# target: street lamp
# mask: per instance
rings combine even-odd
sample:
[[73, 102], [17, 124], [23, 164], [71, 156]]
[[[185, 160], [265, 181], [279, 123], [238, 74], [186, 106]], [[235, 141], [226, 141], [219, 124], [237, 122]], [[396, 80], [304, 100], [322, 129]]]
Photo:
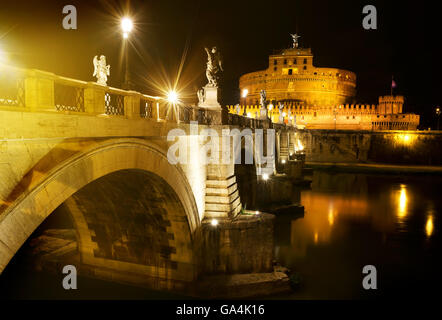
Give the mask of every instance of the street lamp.
[[245, 103], [245, 101], [249, 92], [248, 89], [243, 89], [241, 95], [241, 96], [243, 99], [244, 105]]
[[439, 123], [441, 111], [440, 107], [438, 107], [440, 106], [436, 107], [437, 123], [437, 130], [439, 130]]
[[173, 90], [172, 90], [168, 92], [167, 96], [167, 100], [169, 103], [174, 105], [178, 103], [179, 100], [177, 92]]
[[125, 78], [123, 86], [124, 89], [130, 89], [129, 70], [128, 46], [127, 40], [129, 37], [129, 35], [133, 28], [133, 23], [131, 19], [127, 17], [123, 17], [121, 21], [121, 26], [123, 33], [123, 39], [125, 40], [124, 44], [125, 50]]
[[131, 19], [126, 17], [121, 20], [121, 27], [123, 31], [123, 36], [126, 40], [128, 37], [130, 32], [132, 31], [133, 27], [133, 23]]

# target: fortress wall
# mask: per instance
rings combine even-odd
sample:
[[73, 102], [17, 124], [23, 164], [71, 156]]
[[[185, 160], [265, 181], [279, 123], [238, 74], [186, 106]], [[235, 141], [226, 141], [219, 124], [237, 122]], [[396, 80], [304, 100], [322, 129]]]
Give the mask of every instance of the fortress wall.
[[305, 147], [307, 161], [324, 162], [381, 163], [409, 165], [431, 165], [433, 166], [442, 165], [442, 132], [406, 131], [382, 131], [372, 132], [368, 131], [316, 130], [300, 130], [298, 136]]

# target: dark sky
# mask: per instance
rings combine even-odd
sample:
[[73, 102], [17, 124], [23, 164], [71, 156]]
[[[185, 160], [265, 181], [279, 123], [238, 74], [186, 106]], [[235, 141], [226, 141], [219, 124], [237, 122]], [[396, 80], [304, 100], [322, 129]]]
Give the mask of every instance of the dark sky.
[[[11, 64], [31, 68], [35, 68], [78, 79], [92, 81], [92, 57], [97, 54], [105, 54], [111, 67], [110, 85], [120, 87], [122, 79], [121, 64], [122, 42], [118, 18], [127, 13], [135, 19], [136, 29], [131, 36], [130, 65], [132, 77], [139, 91], [150, 94], [160, 94], [157, 88], [168, 88], [179, 78], [177, 86], [183, 95], [193, 95], [197, 88], [205, 84], [204, 76], [206, 57], [203, 47], [217, 45], [224, 57], [223, 103], [236, 103], [239, 97], [238, 80], [241, 74], [266, 68], [271, 50], [290, 46], [291, 40], [289, 33], [297, 31], [301, 36], [300, 45], [312, 48], [315, 55], [314, 62], [316, 66], [345, 68], [358, 74], [357, 101], [361, 103], [375, 103], [379, 95], [389, 93], [392, 73], [398, 86], [396, 92], [406, 96], [406, 111], [422, 114], [424, 127], [434, 123], [434, 106], [442, 104], [442, 81], [439, 75], [442, 70], [441, 30], [437, 2], [431, 3], [411, 1], [313, 1], [277, 1], [232, 1], [196, 0], [174, 1], [163, 0], [147, 1], [86, 1], [0, 0], [0, 49], [8, 52]], [[362, 29], [362, 7], [367, 4], [375, 4], [378, 14], [378, 29], [369, 31]], [[78, 13], [78, 30], [64, 30], [62, 26], [62, 7], [68, 4], [76, 5]]]

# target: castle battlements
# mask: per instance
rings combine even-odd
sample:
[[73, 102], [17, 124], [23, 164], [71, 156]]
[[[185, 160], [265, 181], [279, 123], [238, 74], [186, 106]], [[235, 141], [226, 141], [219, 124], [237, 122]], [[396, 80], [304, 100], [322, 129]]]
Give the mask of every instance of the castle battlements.
[[[311, 48], [299, 48], [297, 40], [299, 35], [292, 35], [294, 43], [292, 48], [276, 50], [268, 58], [268, 69], [248, 73], [241, 76], [239, 80], [239, 86], [241, 93], [240, 106], [227, 106], [230, 112], [254, 118], [260, 114], [260, 92], [265, 89], [269, 117], [275, 122], [282, 122], [291, 123], [309, 128], [328, 129], [332, 128], [373, 130], [394, 128], [395, 130], [408, 129], [416, 129], [419, 123], [419, 115], [403, 113], [404, 96], [387, 95], [380, 96], [377, 104], [353, 104], [356, 93], [356, 74], [345, 69], [317, 67], [313, 65], [313, 54]], [[281, 104], [285, 105], [280, 111], [277, 107]]]
[[[415, 130], [419, 123], [419, 116], [414, 114], [402, 114], [402, 107], [404, 100], [404, 96], [383, 96], [379, 98], [379, 104], [343, 104], [332, 106], [317, 106], [307, 105], [303, 102], [297, 102], [286, 105], [280, 110], [277, 106], [271, 104], [267, 105], [269, 118], [275, 123], [285, 123], [313, 129], [340, 129], [363, 130]], [[261, 105], [228, 105], [227, 109], [232, 113], [251, 118], [259, 118]]]

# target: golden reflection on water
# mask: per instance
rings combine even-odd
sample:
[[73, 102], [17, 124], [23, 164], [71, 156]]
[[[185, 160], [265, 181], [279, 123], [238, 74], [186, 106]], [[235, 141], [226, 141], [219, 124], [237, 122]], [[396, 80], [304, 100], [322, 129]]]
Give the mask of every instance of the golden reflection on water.
[[[398, 232], [408, 232], [410, 225], [409, 217], [412, 213], [416, 205], [412, 202], [417, 199], [414, 195], [410, 186], [406, 184], [395, 185], [379, 190], [370, 190], [366, 179], [358, 177], [356, 181], [354, 177], [341, 175], [317, 175], [311, 190], [302, 190], [301, 195], [301, 203], [305, 209], [304, 217], [291, 222], [290, 235], [290, 246], [296, 249], [296, 255], [301, 257], [305, 255], [307, 248], [311, 245], [318, 245], [330, 243], [334, 234], [341, 236], [350, 232], [349, 228], [353, 228], [353, 223], [361, 225], [367, 225], [376, 232], [384, 234], [390, 234]], [[427, 238], [435, 233], [434, 212], [428, 209], [421, 227]]]
[[328, 221], [330, 226], [332, 226], [334, 222], [334, 216], [333, 211], [330, 211], [328, 215]]
[[427, 220], [425, 228], [427, 237], [430, 237], [432, 235], [433, 231], [433, 216], [431, 215], [430, 214], [427, 218]]
[[367, 215], [367, 200], [363, 198], [356, 198], [356, 196], [348, 196], [341, 194], [327, 194], [308, 191], [302, 193], [301, 202], [305, 207], [305, 215], [301, 223], [292, 222], [291, 238], [291, 242], [298, 241], [297, 245], [299, 245], [299, 239], [309, 239], [304, 244], [312, 243], [317, 244], [324, 243], [329, 241], [331, 231], [333, 227], [337, 222], [338, 215], [342, 210], [344, 215], [363, 217]]
[[402, 184], [401, 183], [398, 198], [398, 202], [397, 215], [400, 221], [401, 221], [406, 217], [407, 213], [407, 206], [408, 200], [406, 186]]

